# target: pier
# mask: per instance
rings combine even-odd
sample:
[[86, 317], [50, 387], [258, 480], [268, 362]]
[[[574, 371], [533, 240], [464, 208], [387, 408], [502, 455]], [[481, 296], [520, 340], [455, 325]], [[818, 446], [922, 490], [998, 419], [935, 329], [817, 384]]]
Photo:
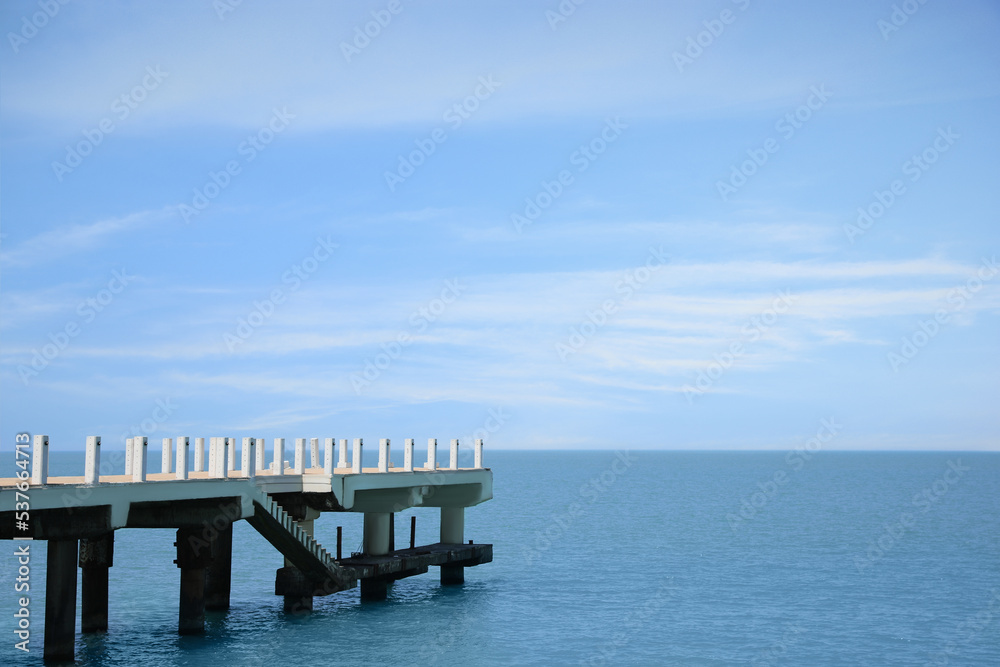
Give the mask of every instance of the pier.
[[[311, 611], [314, 598], [360, 587], [361, 600], [385, 600], [394, 581], [439, 567], [441, 585], [463, 584], [466, 568], [493, 561], [492, 545], [466, 542], [464, 509], [492, 499], [492, 470], [483, 467], [483, 441], [475, 440], [473, 468], [459, 468], [459, 440], [450, 442], [447, 467], [438, 464], [437, 440], [428, 440], [425, 463], [417, 466], [414, 440], [405, 440], [402, 467], [391, 464], [389, 439], [379, 440], [377, 468], [362, 468], [364, 441], [324, 438], [321, 456], [319, 438], [295, 438], [289, 462], [283, 437], [274, 439], [271, 461], [267, 463], [264, 439], [207, 438], [194, 438], [162, 439], [159, 472], [148, 472], [150, 452], [146, 436], [127, 439], [123, 474], [101, 474], [101, 437], [87, 437], [85, 468], [81, 477], [48, 477], [48, 435], [34, 435], [30, 462], [13, 478], [0, 479], [0, 540], [48, 540], [43, 655], [46, 660], [74, 660], [77, 572], [81, 575], [81, 632], [108, 631], [108, 572], [113, 563], [116, 529], [165, 528], [176, 529], [176, 566], [179, 570], [178, 633], [196, 634], [205, 632], [205, 609], [229, 609], [231, 585], [233, 523], [245, 519], [285, 559], [275, 574], [274, 594], [282, 596], [286, 612]], [[363, 512], [362, 552], [343, 554], [340, 526], [333, 553], [314, 539], [314, 522], [328, 512]], [[408, 547], [396, 550], [393, 514], [414, 507], [440, 508], [439, 542], [416, 546], [413, 516]], [[27, 522], [18, 512], [28, 506]]]

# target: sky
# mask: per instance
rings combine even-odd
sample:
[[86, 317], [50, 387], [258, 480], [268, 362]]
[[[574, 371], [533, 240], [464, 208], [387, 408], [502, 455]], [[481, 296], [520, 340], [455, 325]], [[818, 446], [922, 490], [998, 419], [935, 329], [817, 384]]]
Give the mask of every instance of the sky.
[[463, 440], [499, 449], [711, 449], [1000, 450], [999, 266], [1000, 6], [986, 0], [806, 3], [717, 0], [709, 2], [266, 2], [229, 0], [160, 3], [35, 1], [2, 3], [0, 61], [0, 435], [5, 451], [18, 431], [49, 435], [52, 449], [82, 451], [88, 434], [117, 449], [127, 437], [311, 437]]

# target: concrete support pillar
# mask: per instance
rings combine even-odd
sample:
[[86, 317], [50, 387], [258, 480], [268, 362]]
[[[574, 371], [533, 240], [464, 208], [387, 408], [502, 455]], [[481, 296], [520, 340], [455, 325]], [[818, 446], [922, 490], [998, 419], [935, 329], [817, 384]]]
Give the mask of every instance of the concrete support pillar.
[[388, 472], [390, 459], [390, 439], [381, 439], [379, 443], [378, 472]]
[[34, 435], [33, 443], [31, 481], [32, 485], [43, 485], [47, 483], [48, 471], [48, 451], [49, 439], [47, 435]]
[[456, 470], [458, 469], [459, 450], [459, 441], [460, 440], [456, 439], [451, 440], [449, 469]]
[[433, 438], [428, 439], [427, 461], [425, 467], [431, 470], [436, 470], [437, 468], [436, 456], [437, 448], [437, 440]]
[[81, 631], [84, 633], [108, 631], [108, 594], [109, 568], [113, 566], [114, 532], [110, 532], [98, 537], [85, 538], [80, 541], [79, 561], [82, 577], [81, 585], [82, 605]]
[[305, 468], [306, 442], [306, 438], [298, 438], [295, 440], [293, 474], [300, 475], [304, 474]]
[[211, 560], [207, 568], [207, 577], [205, 587], [205, 609], [214, 610], [229, 610], [230, 604], [232, 557], [232, 546], [233, 530], [231, 522], [226, 528], [219, 530], [214, 538], [210, 541], [211, 547]]
[[75, 624], [77, 581], [77, 555], [78, 545], [76, 540], [49, 540], [47, 553], [45, 615], [43, 659], [48, 660], [57, 660], [73, 661], [75, 645]]
[[177, 530], [177, 558], [175, 562], [180, 569], [180, 594], [178, 630], [180, 634], [200, 634], [204, 632], [205, 610], [206, 569], [211, 560], [211, 550], [204, 543], [200, 528], [182, 528]]
[[202, 437], [196, 437], [195, 440], [194, 469], [195, 472], [200, 472], [204, 471], [205, 447], [205, 439]]
[[161, 473], [169, 473], [173, 472], [172, 463], [173, 465], [173, 440], [170, 438], [162, 438], [161, 465]]
[[483, 448], [484, 444], [482, 439], [476, 439], [474, 449], [474, 468], [479, 469], [483, 469]]
[[[387, 513], [372, 513], [366, 512], [364, 516], [363, 539], [363, 552], [367, 555], [384, 555], [388, 553], [390, 545], [391, 515]], [[369, 578], [361, 580], [361, 600], [384, 600], [387, 596], [391, 581], [384, 579]]]
[[[441, 507], [440, 542], [447, 544], [464, 544], [464, 507]], [[441, 585], [460, 584], [464, 583], [464, 567], [460, 565], [441, 565]]]
[[352, 464], [352, 473], [362, 473], [362, 460], [363, 440], [360, 438], [356, 438], [353, 443]]
[[176, 479], [184, 480], [188, 478], [188, 459], [189, 437], [177, 437], [176, 470], [175, 475]]
[[284, 438], [274, 438], [274, 447], [272, 467], [272, 474], [277, 475], [284, 475]]
[[147, 471], [147, 451], [148, 445], [147, 436], [133, 437], [132, 476], [132, 482], [145, 482]]
[[343, 469], [348, 467], [348, 458], [347, 454], [348, 446], [348, 439], [341, 439], [340, 442], [339, 457], [337, 467]]
[[334, 460], [335, 438], [326, 438], [324, 441], [324, 473], [331, 476], [334, 472]]
[[319, 467], [320, 456], [319, 455], [319, 438], [311, 438], [310, 441], [309, 454], [310, 452], [308, 468], [314, 468]]
[[404, 444], [404, 471], [412, 472], [414, 468], [413, 464], [414, 446], [414, 439], [405, 439]]
[[86, 442], [85, 477], [85, 484], [91, 485], [99, 483], [100, 457], [101, 436], [88, 436]]

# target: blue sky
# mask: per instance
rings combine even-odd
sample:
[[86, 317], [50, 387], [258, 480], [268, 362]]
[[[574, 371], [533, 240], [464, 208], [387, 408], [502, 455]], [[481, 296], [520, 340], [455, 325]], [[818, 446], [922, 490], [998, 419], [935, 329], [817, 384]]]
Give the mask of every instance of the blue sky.
[[4, 441], [18, 431], [49, 434], [54, 448], [82, 450], [86, 435], [102, 435], [106, 446], [122, 447], [124, 435], [302, 437], [485, 438], [495, 448], [793, 448], [836, 420], [831, 449], [998, 449], [998, 204], [1000, 7], [987, 1], [782, 3], [748, 1], [583, 3], [555, 2], [158, 3], [5, 2], [0, 13], [0, 184], [0, 374]]

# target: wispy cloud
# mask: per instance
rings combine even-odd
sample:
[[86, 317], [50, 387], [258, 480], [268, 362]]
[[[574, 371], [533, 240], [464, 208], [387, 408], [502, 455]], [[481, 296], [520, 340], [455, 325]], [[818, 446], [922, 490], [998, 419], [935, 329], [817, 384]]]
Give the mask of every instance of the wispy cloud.
[[114, 236], [137, 230], [148, 225], [167, 220], [176, 215], [175, 207], [170, 206], [157, 210], [147, 210], [134, 213], [121, 217], [109, 218], [89, 224], [76, 224], [58, 227], [29, 238], [10, 249], [0, 252], [0, 263], [8, 267], [26, 267], [42, 262], [61, 258], [74, 253], [92, 250], [99, 247]]

